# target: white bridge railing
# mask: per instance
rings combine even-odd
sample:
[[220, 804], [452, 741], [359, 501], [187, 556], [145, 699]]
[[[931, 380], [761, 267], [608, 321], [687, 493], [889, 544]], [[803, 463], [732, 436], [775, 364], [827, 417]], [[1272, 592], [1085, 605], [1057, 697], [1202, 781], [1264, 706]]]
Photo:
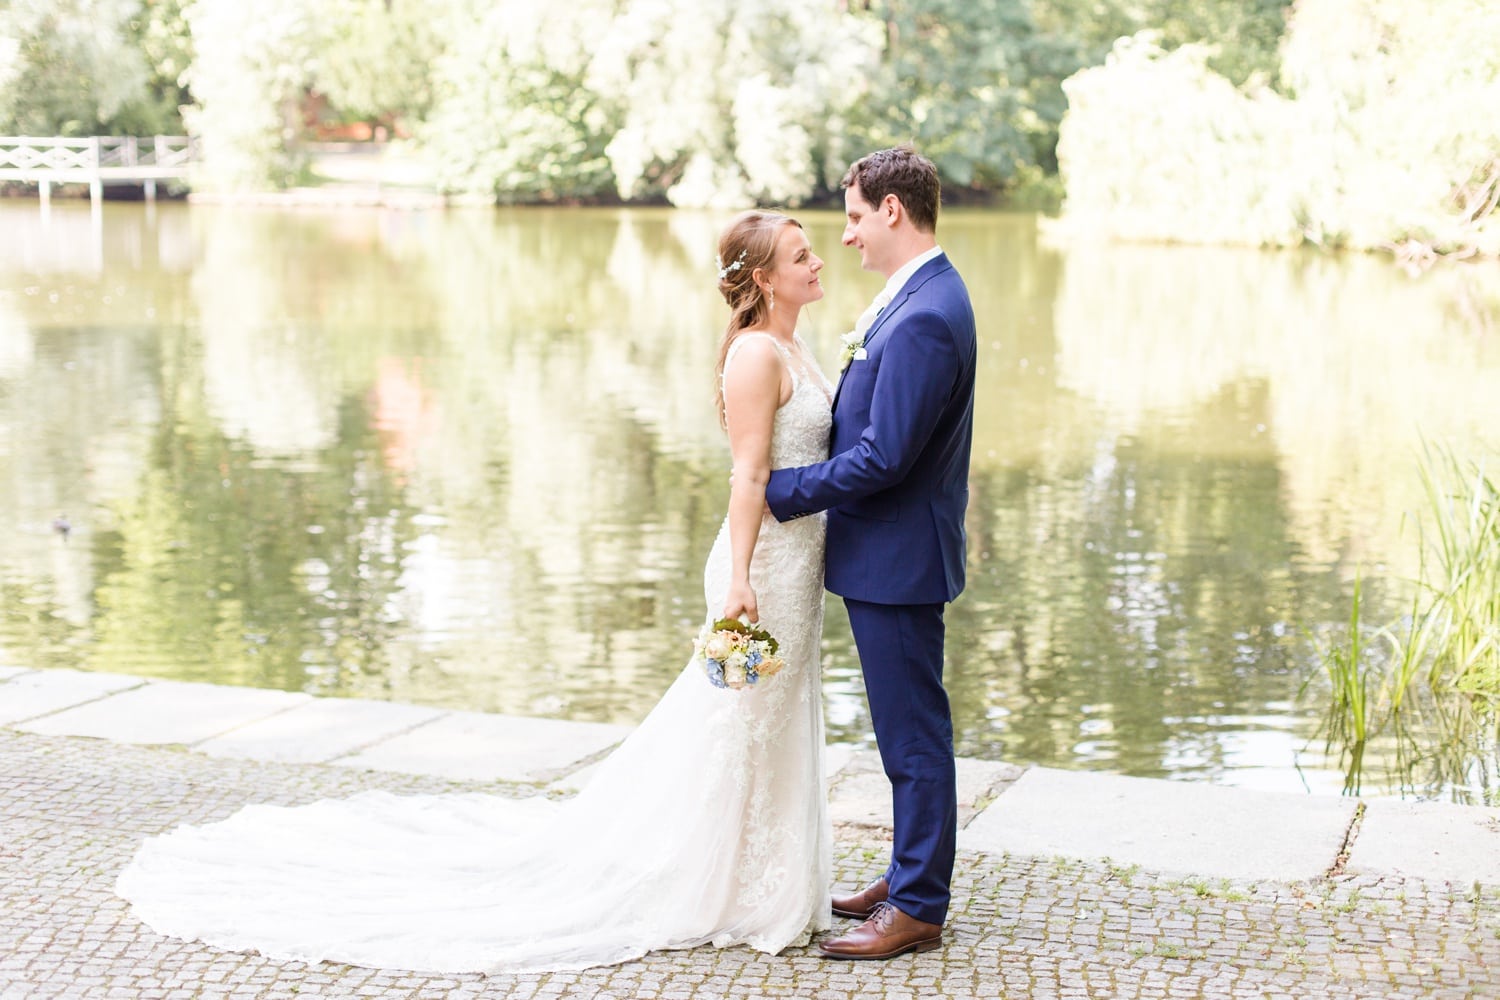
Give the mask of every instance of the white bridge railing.
[[0, 181], [11, 180], [38, 184], [43, 204], [48, 203], [52, 183], [87, 183], [95, 206], [101, 200], [103, 184], [141, 184], [148, 199], [154, 199], [157, 181], [185, 179], [197, 158], [197, 140], [178, 136], [156, 136], [148, 138], [128, 137], [0, 137]]

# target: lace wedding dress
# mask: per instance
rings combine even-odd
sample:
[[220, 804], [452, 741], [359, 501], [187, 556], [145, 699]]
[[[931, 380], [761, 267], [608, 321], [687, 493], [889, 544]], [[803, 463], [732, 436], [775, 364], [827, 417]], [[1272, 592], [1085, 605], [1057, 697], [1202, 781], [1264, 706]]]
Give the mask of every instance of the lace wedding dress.
[[[781, 642], [786, 668], [754, 687], [738, 691], [714, 688], [696, 665], [686, 668], [639, 727], [605, 760], [582, 792], [565, 802], [474, 794], [403, 796], [375, 791], [298, 807], [250, 805], [224, 821], [148, 838], [120, 876], [116, 887], [141, 920], [162, 934], [280, 958], [432, 972], [565, 970], [628, 961], [654, 949], [743, 944], [768, 953], [802, 943], [829, 924], [830, 833], [824, 783], [819, 644], [822, 620], [824, 524], [821, 515], [779, 523], [767, 513], [751, 566], [762, 622]], [[827, 457], [831, 389], [819, 371], [800, 370], [782, 349], [795, 389], [773, 422], [773, 468], [806, 464]], [[709, 618], [721, 611], [731, 569], [727, 520], [707, 561], [703, 578]]]

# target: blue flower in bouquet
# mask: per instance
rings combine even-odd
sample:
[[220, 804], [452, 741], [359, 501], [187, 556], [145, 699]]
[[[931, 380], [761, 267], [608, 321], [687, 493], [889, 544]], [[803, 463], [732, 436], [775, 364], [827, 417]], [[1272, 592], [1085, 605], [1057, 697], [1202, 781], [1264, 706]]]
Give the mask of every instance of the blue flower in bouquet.
[[727, 687], [724, 678], [724, 665], [720, 660], [709, 659], [705, 661], [705, 666], [709, 680], [714, 686], [722, 688]]

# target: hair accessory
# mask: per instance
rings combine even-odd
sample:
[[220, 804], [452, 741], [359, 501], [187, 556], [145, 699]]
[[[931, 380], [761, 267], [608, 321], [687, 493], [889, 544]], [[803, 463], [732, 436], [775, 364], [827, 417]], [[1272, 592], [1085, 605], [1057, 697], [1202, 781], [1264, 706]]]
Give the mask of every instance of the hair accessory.
[[731, 272], [741, 269], [749, 248], [744, 248], [736, 260], [727, 266], [723, 264], [722, 259], [716, 254], [715, 259], [715, 263], [718, 268], [718, 276], [721, 281]]

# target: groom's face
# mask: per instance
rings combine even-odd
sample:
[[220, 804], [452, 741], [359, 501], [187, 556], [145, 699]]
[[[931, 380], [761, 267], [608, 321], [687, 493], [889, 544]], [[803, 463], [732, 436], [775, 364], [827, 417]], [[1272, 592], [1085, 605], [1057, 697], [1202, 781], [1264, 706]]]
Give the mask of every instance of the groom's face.
[[857, 182], [845, 189], [846, 225], [842, 239], [843, 245], [859, 250], [862, 268], [890, 276], [894, 269], [887, 271], [886, 265], [893, 233], [886, 219], [887, 212], [868, 202]]

